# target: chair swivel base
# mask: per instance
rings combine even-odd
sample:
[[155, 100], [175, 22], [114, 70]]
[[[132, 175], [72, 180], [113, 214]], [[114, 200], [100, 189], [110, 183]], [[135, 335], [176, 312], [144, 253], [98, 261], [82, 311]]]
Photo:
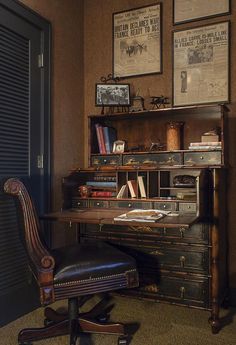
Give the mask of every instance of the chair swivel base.
[[[109, 323], [105, 322], [109, 319], [109, 312], [112, 306], [110, 306], [104, 310], [100, 310], [103, 304], [103, 301], [100, 301], [93, 309], [88, 312], [80, 314], [76, 319], [79, 331], [77, 335], [78, 337], [80, 333], [91, 333], [114, 334], [119, 336], [118, 341], [118, 345], [124, 345], [128, 344], [129, 337], [126, 334], [125, 329], [125, 325], [121, 323]], [[18, 341], [19, 345], [31, 345], [32, 342], [53, 337], [65, 335], [70, 334], [70, 324], [68, 314], [61, 314], [57, 312], [51, 308], [45, 308], [45, 319], [44, 321], [45, 327], [39, 328], [28, 328], [21, 330], [18, 336]], [[77, 339], [71, 340], [70, 341], [70, 345], [75, 345]]]

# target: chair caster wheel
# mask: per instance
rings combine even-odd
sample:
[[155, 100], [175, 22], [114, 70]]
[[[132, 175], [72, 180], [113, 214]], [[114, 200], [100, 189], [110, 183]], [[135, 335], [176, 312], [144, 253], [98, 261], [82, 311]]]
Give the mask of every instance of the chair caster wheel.
[[55, 322], [49, 319], [45, 318], [44, 321], [44, 326], [46, 327], [51, 325]]
[[97, 319], [98, 321], [102, 323], [106, 323], [110, 318], [110, 314], [102, 314], [98, 316]]
[[129, 338], [126, 336], [122, 336], [118, 338], [118, 345], [128, 345], [129, 341]]

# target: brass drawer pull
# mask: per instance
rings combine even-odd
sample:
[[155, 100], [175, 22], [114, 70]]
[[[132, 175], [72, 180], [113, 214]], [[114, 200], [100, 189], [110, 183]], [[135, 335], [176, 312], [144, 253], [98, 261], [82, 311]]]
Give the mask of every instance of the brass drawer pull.
[[107, 159], [105, 159], [102, 161], [106, 164], [107, 163]]
[[151, 232], [153, 231], [151, 227], [147, 226], [131, 226], [128, 228], [132, 231], [141, 232]]
[[185, 291], [185, 287], [180, 287], [180, 298], [183, 299], [184, 299]]
[[99, 164], [99, 160], [98, 159], [94, 159], [93, 162], [94, 165], [98, 165]]
[[97, 202], [96, 205], [99, 206], [100, 206], [100, 202]]
[[200, 159], [203, 160], [204, 158], [204, 156], [200, 156]]
[[129, 202], [128, 207], [131, 208], [132, 206], [131, 202], [130, 204]]
[[77, 205], [80, 206], [81, 204], [81, 202], [78, 202]]
[[156, 164], [156, 162], [155, 161], [147, 160], [149, 159], [145, 160], [144, 159], [143, 164]]
[[155, 255], [162, 255], [163, 257], [164, 253], [158, 250], [153, 250], [155, 251], [150, 252], [150, 254]]
[[184, 268], [185, 264], [185, 260], [186, 260], [185, 256], [180, 256], [180, 259], [179, 257], [181, 267]]
[[181, 238], [184, 238], [185, 228], [181, 228], [179, 229]]

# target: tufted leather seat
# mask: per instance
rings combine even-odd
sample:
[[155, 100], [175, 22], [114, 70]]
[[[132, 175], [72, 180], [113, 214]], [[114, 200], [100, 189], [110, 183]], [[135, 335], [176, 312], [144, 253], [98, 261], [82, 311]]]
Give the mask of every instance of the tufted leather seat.
[[112, 246], [102, 242], [89, 242], [61, 248], [52, 251], [51, 253], [55, 260], [54, 279], [54, 284], [59, 284], [65, 282], [79, 281], [82, 280], [98, 278], [108, 276], [113, 276], [121, 274], [125, 271], [131, 271], [135, 266], [135, 260]]

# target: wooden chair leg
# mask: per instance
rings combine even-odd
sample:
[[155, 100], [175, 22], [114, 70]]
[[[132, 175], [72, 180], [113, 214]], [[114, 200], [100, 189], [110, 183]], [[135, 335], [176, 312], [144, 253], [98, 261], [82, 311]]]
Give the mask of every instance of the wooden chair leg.
[[84, 332], [85, 333], [104, 333], [111, 334], [124, 335], [125, 333], [125, 328], [123, 324], [119, 323], [102, 323], [91, 320], [86, 319], [79, 317], [79, 321], [80, 331]]
[[18, 340], [19, 344], [26, 344], [30, 342], [48, 338], [52, 337], [57, 336], [65, 335], [69, 333], [69, 324], [68, 320], [65, 320], [48, 326], [43, 328], [28, 328], [21, 330], [18, 336]]

